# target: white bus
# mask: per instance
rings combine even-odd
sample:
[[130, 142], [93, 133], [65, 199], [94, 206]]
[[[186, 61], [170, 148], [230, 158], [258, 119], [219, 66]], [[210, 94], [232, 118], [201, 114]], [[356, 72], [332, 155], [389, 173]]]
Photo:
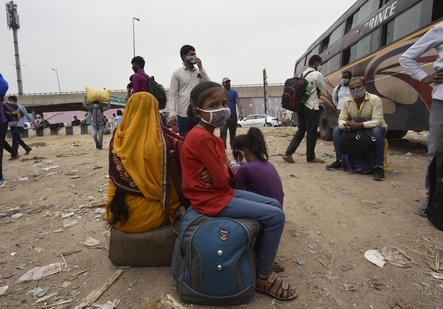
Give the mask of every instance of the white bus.
[[[306, 53], [296, 61], [294, 75], [298, 75], [306, 69], [308, 60], [312, 55], [317, 54], [321, 56], [323, 60], [322, 72], [327, 83], [328, 93], [320, 99], [321, 114], [319, 124], [321, 138], [325, 140], [331, 140], [331, 130], [337, 123], [337, 111], [335, 106], [332, 102], [331, 94], [335, 86], [340, 83], [342, 71], [351, 71], [354, 77], [363, 77], [366, 82], [367, 91], [380, 96], [383, 102], [384, 114], [385, 119], [388, 124], [388, 138], [401, 138], [410, 130], [420, 131], [428, 129], [432, 86], [421, 83], [411, 78], [398, 63], [399, 56], [436, 23], [443, 22], [443, 0], [358, 0], [324, 33], [309, 47]], [[429, 72], [433, 71], [432, 64], [436, 58], [436, 50], [429, 52], [420, 59], [424, 69]]]

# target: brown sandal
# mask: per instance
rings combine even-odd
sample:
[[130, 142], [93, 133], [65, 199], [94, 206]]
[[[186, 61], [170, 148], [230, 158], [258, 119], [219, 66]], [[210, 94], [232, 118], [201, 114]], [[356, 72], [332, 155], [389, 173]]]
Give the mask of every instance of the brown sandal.
[[275, 260], [273, 264], [272, 271], [274, 271], [276, 273], [283, 272], [285, 270], [285, 266], [282, 264], [276, 261]]
[[[278, 279], [277, 274], [273, 271], [269, 276], [263, 277], [257, 275], [256, 284], [256, 290], [261, 293], [267, 294], [279, 300], [286, 301], [292, 300], [296, 298], [299, 292], [295, 288], [295, 286], [290, 286], [286, 279]], [[290, 287], [296, 291], [291, 296], [289, 289]], [[275, 292], [272, 292], [272, 290], [277, 284], [278, 286]]]

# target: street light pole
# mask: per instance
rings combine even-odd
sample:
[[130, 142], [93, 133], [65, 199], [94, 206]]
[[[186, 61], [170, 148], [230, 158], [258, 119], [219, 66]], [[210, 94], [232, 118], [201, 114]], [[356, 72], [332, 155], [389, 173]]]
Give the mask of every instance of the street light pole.
[[132, 24], [133, 28], [133, 54], [135, 58], [135, 24], [134, 22], [135, 20], [140, 21], [140, 19], [135, 17], [133, 17], [133, 26]]
[[59, 92], [61, 95], [61, 90], [59, 78], [58, 71], [57, 69], [52, 68], [52, 70], [56, 72], [57, 81], [58, 83]]

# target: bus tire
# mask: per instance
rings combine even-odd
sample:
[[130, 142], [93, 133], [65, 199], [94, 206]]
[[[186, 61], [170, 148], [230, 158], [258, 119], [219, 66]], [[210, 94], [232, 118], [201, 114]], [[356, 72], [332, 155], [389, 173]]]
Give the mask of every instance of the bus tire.
[[404, 137], [408, 132], [407, 130], [388, 130], [387, 133], [386, 138], [389, 139], [400, 139]]
[[322, 139], [323, 140], [328, 141], [332, 140], [332, 128], [329, 127], [328, 118], [325, 110], [322, 110], [320, 115], [319, 122], [319, 126], [320, 136]]

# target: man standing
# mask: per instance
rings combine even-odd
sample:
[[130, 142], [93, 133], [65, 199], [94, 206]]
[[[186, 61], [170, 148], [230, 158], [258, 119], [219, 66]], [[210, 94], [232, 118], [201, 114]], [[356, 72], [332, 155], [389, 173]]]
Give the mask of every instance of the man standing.
[[80, 118], [79, 120], [75, 114], [73, 117], [73, 121], [72, 119], [71, 124], [73, 126], [79, 126], [81, 121], [80, 122]]
[[34, 119], [29, 115], [26, 109], [23, 105], [17, 103], [17, 96], [8, 96], [8, 102], [11, 103], [16, 104], [20, 110], [24, 115], [20, 120], [16, 121], [10, 121], [9, 126], [11, 130], [12, 138], [12, 148], [17, 154], [18, 152], [19, 145], [25, 149], [25, 154], [28, 155], [32, 149], [22, 140], [21, 135], [24, 129], [25, 117], [31, 124], [34, 123]]
[[338, 121], [338, 125], [332, 130], [333, 142], [337, 160], [331, 164], [325, 167], [329, 170], [342, 169], [342, 154], [340, 146], [340, 138], [344, 130], [349, 131], [354, 131], [358, 130], [371, 129], [372, 133], [375, 138], [375, 168], [373, 176], [374, 180], [380, 181], [384, 180], [384, 142], [386, 134], [387, 125], [383, 117], [383, 108], [381, 99], [377, 96], [366, 92], [364, 79], [356, 77], [350, 82], [349, 86], [351, 97], [344, 100], [341, 112]]
[[148, 91], [148, 83], [149, 83], [148, 79], [144, 70], [145, 63], [144, 59], [140, 56], [135, 56], [131, 61], [132, 69], [134, 72], [130, 79], [130, 83], [127, 86], [128, 93], [126, 99], [128, 99], [132, 94], [143, 91], [146, 92]]
[[312, 91], [307, 101], [303, 106], [301, 111], [297, 112], [298, 122], [298, 129], [287, 148], [285, 155], [281, 158], [290, 163], [295, 163], [292, 155], [296, 150], [306, 134], [306, 158], [308, 163], [324, 163], [324, 161], [315, 157], [315, 149], [317, 138], [317, 130], [319, 122], [320, 111], [319, 110], [319, 100], [320, 94], [326, 94], [326, 85], [322, 73], [320, 73], [322, 62], [322, 58], [316, 54], [310, 57], [308, 63], [309, 67], [301, 74], [306, 78], [306, 80], [313, 85]]
[[339, 116], [342, 106], [344, 100], [350, 97], [350, 92], [348, 87], [349, 83], [352, 78], [352, 73], [349, 71], [344, 71], [342, 74], [341, 83], [335, 87], [332, 94], [332, 99], [336, 107]]
[[[231, 88], [231, 80], [227, 77], [222, 79], [222, 84], [226, 91], [226, 95], [228, 103], [231, 113], [230, 118], [226, 121], [225, 125], [220, 128], [220, 136], [223, 140], [225, 148], [226, 150], [226, 144], [227, 134], [228, 128], [230, 135], [230, 146], [232, 150], [233, 143], [236, 136], [237, 124], [238, 119], [242, 117], [242, 108], [240, 104], [240, 101], [238, 93], [236, 90]], [[237, 108], [238, 110], [238, 117], [237, 114]]]
[[103, 138], [105, 122], [104, 111], [110, 109], [111, 105], [109, 101], [105, 108], [100, 106], [100, 102], [96, 101], [88, 106], [86, 103], [86, 97], [83, 102], [83, 106], [89, 111], [89, 115], [91, 115], [91, 127], [92, 135], [94, 139], [96, 145], [96, 149], [101, 150], [103, 143]]
[[185, 136], [189, 129], [187, 115], [187, 111], [190, 100], [190, 91], [199, 83], [209, 81], [209, 77], [203, 67], [201, 59], [196, 56], [195, 48], [189, 45], [183, 45], [180, 50], [180, 57], [183, 62], [183, 66], [181, 67], [172, 74], [169, 92], [169, 100], [170, 116], [169, 121], [171, 126], [178, 125], [178, 131], [181, 136]]
[[[425, 34], [400, 57], [399, 62], [413, 78], [427, 84], [433, 83], [432, 98], [432, 105], [430, 110], [429, 123], [429, 132], [427, 146], [428, 151], [427, 154], [427, 170], [425, 182], [425, 187], [427, 198], [419, 209], [419, 215], [426, 216], [426, 208], [427, 208], [430, 189], [429, 164], [439, 149], [443, 149], [443, 59], [443, 23], [440, 23], [431, 29]], [[419, 59], [423, 54], [432, 49], [436, 49], [438, 56], [433, 65], [434, 71], [429, 74], [423, 70], [419, 63]]]

